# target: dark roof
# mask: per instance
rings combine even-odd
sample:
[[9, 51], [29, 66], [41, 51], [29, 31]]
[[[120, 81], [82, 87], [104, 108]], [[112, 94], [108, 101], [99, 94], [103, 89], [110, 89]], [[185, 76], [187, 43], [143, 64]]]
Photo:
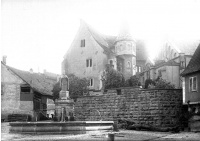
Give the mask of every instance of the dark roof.
[[38, 92], [42, 94], [43, 95], [47, 95], [52, 96], [53, 85], [56, 83], [56, 79], [48, 79], [48, 77], [47, 77], [43, 74], [30, 72], [26, 71], [19, 70], [9, 66], [5, 65], [5, 66], [13, 72], [23, 80], [30, 85], [30, 86], [33, 90]]
[[196, 50], [189, 63], [185, 70], [183, 71], [181, 75], [184, 76], [189, 74], [192, 73], [199, 71], [200, 71], [200, 44], [199, 44]]

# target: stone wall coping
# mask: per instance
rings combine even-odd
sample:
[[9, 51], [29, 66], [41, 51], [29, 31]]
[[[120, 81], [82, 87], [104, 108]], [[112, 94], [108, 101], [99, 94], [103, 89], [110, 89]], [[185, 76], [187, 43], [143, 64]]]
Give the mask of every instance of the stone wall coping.
[[118, 90], [122, 89], [120, 90], [125, 89], [138, 89], [139, 88], [139, 90], [143, 91], [156, 90], [183, 90], [181, 89], [161, 89], [157, 88], [149, 89], [143, 89], [139, 87], [121, 87], [119, 88], [106, 89], [107, 91], [112, 90]]
[[92, 97], [100, 97], [106, 95], [104, 94], [100, 95], [88, 95], [80, 97], [77, 98], [79, 98]]
[[105, 89], [107, 90], [110, 91], [108, 90], [113, 90], [126, 89], [130, 89], [141, 88], [139, 86], [137, 87], [121, 87], [117, 88]]
[[181, 89], [140, 89], [140, 91], [148, 91], [161, 90], [174, 90], [172, 91], [177, 90], [183, 90]]

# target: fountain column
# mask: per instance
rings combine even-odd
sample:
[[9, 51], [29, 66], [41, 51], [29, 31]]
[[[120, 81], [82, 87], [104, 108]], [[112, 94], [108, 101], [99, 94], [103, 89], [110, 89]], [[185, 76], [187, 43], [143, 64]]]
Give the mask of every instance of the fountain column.
[[73, 115], [74, 115], [74, 111], [73, 109], [74, 105], [74, 101], [69, 96], [69, 80], [67, 76], [66, 75], [62, 75], [61, 80], [60, 78], [61, 91], [59, 93], [59, 97], [56, 101], [55, 99], [55, 110], [56, 114], [55, 114], [58, 119], [58, 121], [62, 121], [63, 122], [70, 119], [69, 117]]

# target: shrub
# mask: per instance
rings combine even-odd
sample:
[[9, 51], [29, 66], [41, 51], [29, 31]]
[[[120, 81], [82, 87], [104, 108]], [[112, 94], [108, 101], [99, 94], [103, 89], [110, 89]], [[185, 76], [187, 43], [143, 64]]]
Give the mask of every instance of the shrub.
[[84, 93], [88, 92], [89, 80], [86, 78], [80, 78], [74, 75], [74, 74], [70, 74], [68, 75], [69, 79], [69, 92], [70, 98], [75, 99], [75, 100], [79, 97], [83, 96], [83, 92]]
[[152, 85], [155, 85], [155, 82], [151, 79], [146, 79], [145, 84], [145, 89], [149, 88], [150, 85], [152, 88]]
[[108, 71], [107, 69], [106, 76], [105, 85], [105, 89], [116, 88], [123, 87], [125, 83], [125, 81], [124, 77], [122, 73], [113, 69], [109, 69]]
[[139, 78], [135, 75], [133, 76], [132, 76], [128, 79], [125, 81], [125, 86], [127, 87], [131, 87], [140, 86], [141, 85], [139, 81]]
[[159, 78], [156, 82], [155, 80], [155, 88], [158, 89], [175, 89], [175, 85], [174, 85], [169, 82], [167, 82], [167, 81], [160, 78], [160, 80]]
[[[78, 77], [73, 74], [69, 74], [68, 76], [69, 80], [69, 94], [70, 98], [71, 98], [75, 100], [79, 97], [83, 96], [83, 92], [88, 92], [89, 80], [85, 78], [80, 78]], [[59, 98], [59, 92], [61, 91], [60, 82], [60, 81], [56, 83], [53, 88], [53, 94], [54, 100]]]
[[149, 89], [153, 88], [158, 89], [175, 89], [175, 85], [171, 84], [171, 83], [166, 81], [166, 80], [161, 79], [163, 78], [157, 78], [157, 79], [153, 81], [154, 80], [148, 79], [145, 81], [145, 88], [149, 88]]

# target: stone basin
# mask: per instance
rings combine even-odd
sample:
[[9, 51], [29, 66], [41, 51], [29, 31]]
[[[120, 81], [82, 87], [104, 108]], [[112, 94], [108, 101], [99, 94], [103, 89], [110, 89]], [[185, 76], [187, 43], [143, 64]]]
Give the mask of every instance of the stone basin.
[[10, 127], [9, 131], [11, 132], [9, 133], [19, 133], [36, 134], [83, 134], [95, 131], [111, 131], [113, 130], [114, 122], [112, 121], [69, 121], [67, 122], [11, 122], [9, 123]]

